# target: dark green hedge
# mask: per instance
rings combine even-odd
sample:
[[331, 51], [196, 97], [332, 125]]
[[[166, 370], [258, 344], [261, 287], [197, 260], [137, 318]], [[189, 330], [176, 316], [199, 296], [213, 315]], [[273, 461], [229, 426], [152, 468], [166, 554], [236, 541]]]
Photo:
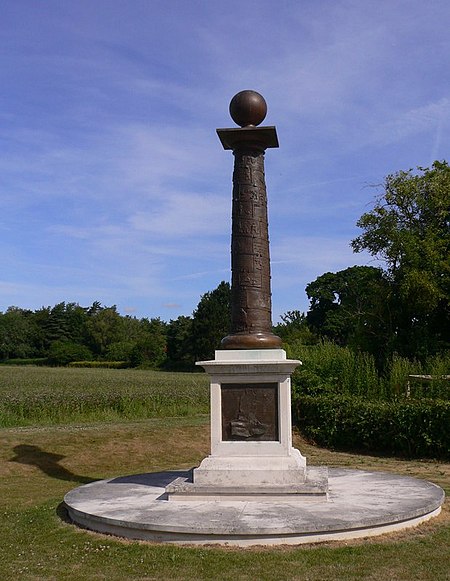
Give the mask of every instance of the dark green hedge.
[[36, 365], [40, 366], [44, 366], [48, 363], [48, 359], [45, 357], [43, 358], [15, 358], [6, 360], [0, 362], [0, 364], [5, 365], [28, 366], [32, 366]]
[[370, 401], [360, 398], [345, 396], [299, 396], [293, 405], [294, 420], [302, 433], [317, 444], [328, 447], [347, 450], [364, 451], [410, 457], [450, 458], [450, 402], [441, 400], [418, 400], [389, 402], [383, 401]]
[[69, 367], [82, 368], [100, 368], [123, 369], [131, 367], [127, 362], [123, 361], [73, 361], [68, 364]]

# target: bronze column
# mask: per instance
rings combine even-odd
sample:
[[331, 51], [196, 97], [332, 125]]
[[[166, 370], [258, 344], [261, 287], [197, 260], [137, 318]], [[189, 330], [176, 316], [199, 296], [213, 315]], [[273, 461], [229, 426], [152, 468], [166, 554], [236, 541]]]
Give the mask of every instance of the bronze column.
[[264, 98], [254, 91], [242, 91], [233, 98], [230, 104], [230, 113], [233, 119], [242, 128], [218, 129], [217, 133], [225, 150], [232, 150], [235, 158], [233, 180], [232, 231], [231, 254], [232, 276], [232, 294], [231, 333], [222, 340], [221, 347], [225, 349], [272, 349], [281, 347], [281, 339], [272, 333], [269, 240], [268, 235], [267, 198], [264, 171], [264, 155], [267, 148], [279, 147], [275, 127], [255, 127], [265, 119], [267, 108]]

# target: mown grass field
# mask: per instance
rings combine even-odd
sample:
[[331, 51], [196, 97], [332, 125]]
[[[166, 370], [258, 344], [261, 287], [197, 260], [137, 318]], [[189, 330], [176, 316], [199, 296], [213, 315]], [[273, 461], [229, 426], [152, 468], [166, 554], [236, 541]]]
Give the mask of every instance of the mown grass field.
[[[165, 417], [160, 406], [160, 415], [143, 419], [120, 418], [120, 410], [108, 417], [91, 420], [86, 416], [74, 422], [62, 414], [52, 418], [53, 425], [45, 424], [44, 415], [38, 415], [35, 422], [29, 414], [25, 424], [0, 428], [0, 579], [37, 580], [85, 580], [132, 581], [181, 579], [268, 580], [407, 580], [442, 581], [450, 579], [450, 513], [447, 500], [442, 515], [411, 531], [345, 543], [292, 547], [237, 549], [210, 547], [179, 547], [121, 540], [81, 530], [66, 522], [60, 504], [65, 493], [76, 486], [97, 479], [140, 472], [189, 467], [197, 464], [209, 451], [209, 418], [201, 412], [204, 404], [204, 388], [189, 383], [183, 388], [183, 381], [205, 381], [205, 376], [188, 375], [184, 380], [180, 375], [164, 374], [160, 378], [156, 372], [137, 372], [139, 377], [134, 386], [151, 394], [153, 380], [160, 390], [164, 384], [169, 394], [171, 383], [187, 391], [199, 389], [199, 401], [196, 405], [191, 391], [190, 412], [178, 417]], [[312, 464], [390, 471], [435, 481], [450, 494], [450, 464], [418, 460], [410, 461], [364, 455], [337, 453], [311, 446], [296, 435], [295, 442]], [[65, 393], [80, 393], [94, 389], [93, 378], [107, 391], [103, 370], [53, 370], [39, 369], [40, 390], [48, 397], [60, 389]], [[33, 393], [32, 383], [20, 387], [20, 377], [26, 378], [25, 370], [19, 372], [11, 387], [24, 397]], [[120, 384], [123, 378], [133, 377], [114, 370], [109, 378], [119, 392], [129, 386]], [[0, 383], [0, 397], [12, 396], [3, 379]], [[55, 380], [59, 371], [67, 383]], [[5, 368], [4, 375], [14, 375], [14, 370]], [[55, 381], [44, 380], [45, 373]], [[74, 378], [72, 371], [83, 372]], [[65, 421], [57, 425], [55, 417]]]

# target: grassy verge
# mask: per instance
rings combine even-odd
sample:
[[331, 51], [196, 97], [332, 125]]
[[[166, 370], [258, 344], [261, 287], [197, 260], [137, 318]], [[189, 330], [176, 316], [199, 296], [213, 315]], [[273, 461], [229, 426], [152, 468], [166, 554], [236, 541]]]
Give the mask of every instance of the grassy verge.
[[[8, 428], [0, 430], [0, 525], [2, 544], [0, 555], [0, 579], [75, 581], [89, 580], [132, 581], [181, 579], [266, 580], [397, 580], [445, 581], [450, 569], [450, 515], [447, 503], [441, 516], [413, 530], [377, 538], [345, 543], [295, 547], [235, 549], [177, 547], [119, 540], [81, 530], [61, 520], [57, 513], [63, 494], [74, 487], [98, 478], [196, 465], [209, 451], [209, 428], [207, 418], [162, 418], [118, 423]], [[310, 463], [396, 472], [434, 481], [450, 493], [450, 464], [427, 461], [407, 461], [353, 454], [335, 453], [308, 445], [296, 436], [296, 444], [306, 455]]]
[[111, 421], [123, 419], [174, 416], [189, 416], [208, 413], [209, 399], [208, 377], [201, 373], [167, 373], [155, 371], [99, 369], [0, 366], [0, 427], [59, 424], [74, 422]]

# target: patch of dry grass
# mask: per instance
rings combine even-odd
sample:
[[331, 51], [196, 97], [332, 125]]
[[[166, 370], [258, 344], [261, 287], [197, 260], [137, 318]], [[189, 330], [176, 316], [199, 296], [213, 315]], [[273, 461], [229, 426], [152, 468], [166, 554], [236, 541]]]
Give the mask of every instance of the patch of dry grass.
[[[189, 467], [198, 463], [205, 454], [209, 441], [209, 420], [205, 417], [196, 421], [184, 419], [157, 419], [119, 424], [109, 424], [75, 425], [63, 427], [35, 428], [13, 428], [1, 430], [2, 438], [0, 449], [0, 507], [12, 506], [33, 506], [48, 499], [50, 489], [61, 496], [73, 487], [90, 481], [119, 475], [150, 471], [157, 471], [175, 467]], [[9, 492], [4, 495], [5, 487]]]
[[[0, 579], [16, 578], [24, 581], [51, 580], [106, 580], [110, 581], [165, 579], [284, 580], [298, 579], [316, 581], [343, 579], [445, 581], [450, 569], [450, 514], [447, 501], [441, 516], [415, 529], [375, 538], [346, 542], [294, 547], [239, 549], [177, 547], [121, 540], [81, 530], [61, 520], [57, 514], [57, 508], [66, 492], [78, 485], [96, 479], [126, 474], [194, 466], [209, 452], [209, 427], [207, 418], [161, 419], [134, 422], [2, 429], [0, 433], [0, 511], [2, 542], [0, 557]], [[440, 485], [450, 494], [450, 465], [431, 461], [409, 461], [365, 455], [337, 453], [309, 445], [296, 434], [295, 443], [307, 457], [310, 464], [389, 471], [428, 479]]]

